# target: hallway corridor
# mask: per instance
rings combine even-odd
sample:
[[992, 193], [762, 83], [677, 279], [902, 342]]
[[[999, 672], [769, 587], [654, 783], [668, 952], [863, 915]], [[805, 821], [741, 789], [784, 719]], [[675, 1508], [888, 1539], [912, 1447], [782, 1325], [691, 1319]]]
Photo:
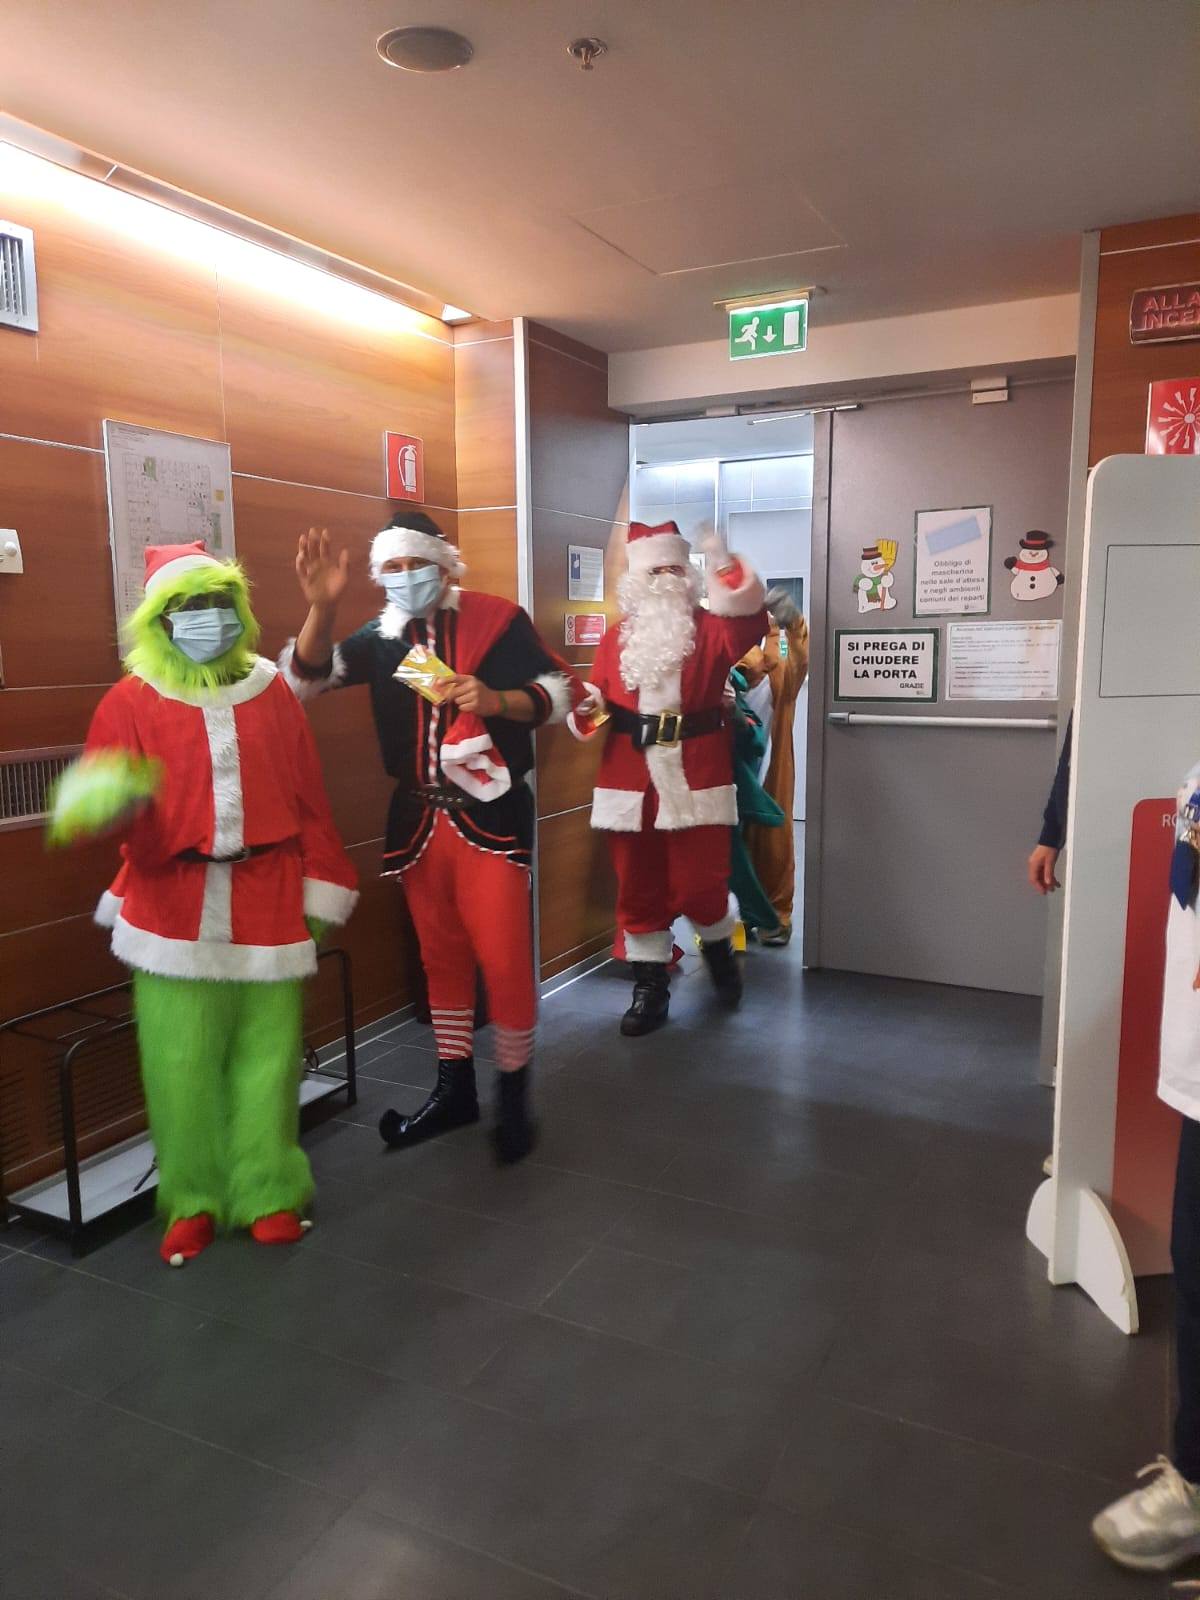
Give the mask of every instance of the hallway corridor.
[[1086, 1600], [1165, 1592], [1165, 1583], [1117, 1572], [1089, 1544], [1088, 1521], [1167, 1440], [1169, 1285], [1143, 1284], [1143, 1336], [1125, 1341], [1078, 1292], [1051, 1290], [1021, 1224], [1050, 1141], [1050, 1094], [1035, 1085], [1038, 1006], [1029, 999], [801, 971], [798, 952], [750, 949], [743, 1011], [720, 1016], [700, 972], [676, 980], [670, 1028], [644, 1041], [617, 1037], [627, 989], [610, 968], [568, 987], [545, 1003], [537, 1091], [544, 1137], [533, 1161], [498, 1173], [480, 1128], [404, 1153], [384, 1154], [374, 1127], [383, 1107], [419, 1105], [435, 1069], [429, 1032], [410, 1023], [363, 1046], [359, 1104], [307, 1138], [319, 1184], [312, 1235], [290, 1252], [226, 1241], [180, 1273], [162, 1268], [151, 1223], [73, 1263], [60, 1244], [16, 1228], [0, 1236], [0, 1458], [5, 1463], [0, 1588], [5, 1600], [208, 1600], [549, 1600], [571, 1594], [614, 1600]]

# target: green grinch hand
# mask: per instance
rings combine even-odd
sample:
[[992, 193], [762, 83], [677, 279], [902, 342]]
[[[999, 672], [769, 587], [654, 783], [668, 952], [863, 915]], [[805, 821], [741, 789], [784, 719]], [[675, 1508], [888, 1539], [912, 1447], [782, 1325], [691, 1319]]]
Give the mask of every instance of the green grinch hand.
[[310, 916], [305, 919], [311, 937], [316, 945], [320, 945], [330, 927], [329, 923], [315, 916]]
[[162, 763], [121, 750], [106, 750], [83, 756], [68, 769], [54, 786], [50, 799], [50, 818], [46, 829], [49, 847], [62, 847], [119, 829], [156, 796], [162, 781]]

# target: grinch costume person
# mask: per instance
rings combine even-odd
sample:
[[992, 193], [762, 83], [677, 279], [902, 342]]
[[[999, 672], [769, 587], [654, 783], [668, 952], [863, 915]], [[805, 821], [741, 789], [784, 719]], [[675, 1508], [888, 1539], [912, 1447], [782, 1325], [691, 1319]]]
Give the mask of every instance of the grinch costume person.
[[60, 780], [50, 819], [50, 842], [58, 845], [109, 832], [120, 834], [122, 865], [96, 912], [97, 922], [112, 929], [112, 952], [133, 970], [134, 1011], [146, 1104], [158, 1168], [158, 1206], [168, 1225], [159, 1252], [172, 1267], [181, 1265], [212, 1243], [217, 1228], [247, 1228], [260, 1244], [290, 1243], [302, 1238], [301, 1213], [314, 1190], [310, 1166], [298, 1143], [298, 1086], [302, 1057], [302, 981], [316, 969], [316, 944], [327, 926], [345, 922], [356, 902], [356, 873], [337, 838], [307, 717], [273, 664], [254, 653], [259, 631], [241, 567], [217, 560], [198, 543], [146, 549], [145, 598], [129, 622], [125, 677], [105, 695], [93, 717], [83, 756]]

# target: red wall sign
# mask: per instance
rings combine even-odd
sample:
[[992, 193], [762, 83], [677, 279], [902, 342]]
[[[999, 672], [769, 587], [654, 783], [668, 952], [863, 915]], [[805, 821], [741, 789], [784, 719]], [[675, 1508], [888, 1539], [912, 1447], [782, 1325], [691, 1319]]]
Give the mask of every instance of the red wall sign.
[[1145, 799], [1135, 807], [1132, 824], [1118, 1074], [1112, 1201], [1111, 1210], [1138, 1274], [1169, 1272], [1169, 1238], [1180, 1116], [1157, 1097], [1171, 853], [1175, 842], [1176, 804], [1175, 798]]
[[416, 437], [388, 431], [384, 435], [386, 474], [385, 494], [387, 498], [424, 503], [423, 441]]
[[593, 647], [599, 645], [606, 631], [607, 619], [605, 613], [573, 613], [567, 615], [565, 621], [565, 641], [567, 645], [578, 647]]
[[1163, 455], [1200, 455], [1200, 377], [1163, 380], [1150, 383], [1145, 453]]
[[1200, 281], [1134, 291], [1130, 311], [1130, 339], [1133, 344], [1176, 341], [1200, 338]]

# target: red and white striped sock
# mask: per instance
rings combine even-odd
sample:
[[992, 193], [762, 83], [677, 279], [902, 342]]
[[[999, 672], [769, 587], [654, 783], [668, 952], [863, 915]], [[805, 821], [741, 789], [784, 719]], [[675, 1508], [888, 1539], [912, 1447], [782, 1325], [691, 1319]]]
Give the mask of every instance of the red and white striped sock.
[[497, 1025], [495, 1029], [497, 1060], [500, 1070], [506, 1072], [517, 1070], [527, 1065], [532, 1055], [535, 1033], [535, 1029], [514, 1030]]
[[431, 1018], [436, 1040], [439, 1060], [453, 1060], [470, 1058], [473, 1054], [474, 1013], [473, 1008], [455, 1009], [431, 1009]]

